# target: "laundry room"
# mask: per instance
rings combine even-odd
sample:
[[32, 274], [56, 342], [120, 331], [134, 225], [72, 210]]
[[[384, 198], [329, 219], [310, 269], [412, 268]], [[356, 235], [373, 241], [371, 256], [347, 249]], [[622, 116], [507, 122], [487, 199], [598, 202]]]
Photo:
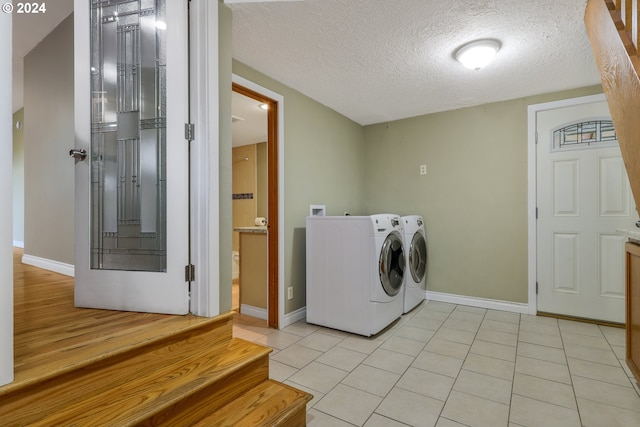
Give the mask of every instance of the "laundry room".
[[[429, 262], [426, 280], [428, 291], [442, 294], [526, 304], [527, 298], [527, 107], [533, 104], [601, 93], [603, 89], [599, 85], [493, 103], [399, 120], [361, 126], [292, 89], [234, 60], [233, 73], [283, 95], [285, 99], [284, 178], [284, 289], [293, 288], [294, 299], [284, 298], [284, 316], [302, 314], [306, 305], [305, 224], [310, 205], [326, 204], [326, 215], [340, 216], [347, 212], [354, 216], [387, 213], [423, 216], [427, 236]], [[421, 165], [426, 165], [426, 174], [421, 175]]]

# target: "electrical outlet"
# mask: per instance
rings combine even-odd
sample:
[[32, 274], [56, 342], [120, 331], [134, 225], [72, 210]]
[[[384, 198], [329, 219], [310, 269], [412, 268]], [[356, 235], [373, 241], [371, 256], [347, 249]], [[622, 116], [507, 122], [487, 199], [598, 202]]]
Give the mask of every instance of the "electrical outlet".
[[293, 287], [288, 287], [287, 292], [288, 290], [288, 298], [289, 300], [293, 299]]
[[420, 164], [420, 175], [426, 175], [427, 173], [427, 166], [426, 164], [422, 164], [421, 166]]

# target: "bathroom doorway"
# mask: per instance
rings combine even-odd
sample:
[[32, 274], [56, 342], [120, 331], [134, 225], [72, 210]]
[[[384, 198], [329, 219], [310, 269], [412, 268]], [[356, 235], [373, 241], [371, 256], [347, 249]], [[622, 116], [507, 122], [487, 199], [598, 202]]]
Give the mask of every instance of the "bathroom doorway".
[[236, 83], [232, 84], [232, 162], [233, 180], [232, 184], [233, 202], [233, 238], [232, 267], [233, 277], [232, 308], [242, 313], [267, 320], [269, 327], [278, 328], [279, 271], [278, 266], [278, 152], [277, 133], [278, 102], [268, 97]]

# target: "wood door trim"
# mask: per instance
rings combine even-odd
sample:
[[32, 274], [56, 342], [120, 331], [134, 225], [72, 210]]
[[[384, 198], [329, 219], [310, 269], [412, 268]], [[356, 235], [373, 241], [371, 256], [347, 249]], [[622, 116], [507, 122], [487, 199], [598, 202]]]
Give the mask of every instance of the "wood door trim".
[[268, 299], [267, 303], [268, 313], [268, 326], [277, 329], [279, 325], [278, 319], [279, 281], [278, 257], [279, 251], [279, 217], [278, 202], [279, 198], [278, 187], [278, 179], [279, 175], [278, 166], [278, 102], [264, 95], [236, 83], [232, 83], [232, 91], [269, 105], [267, 116], [268, 126], [267, 146], [268, 206], [267, 211], [268, 219], [267, 232], [268, 262]]

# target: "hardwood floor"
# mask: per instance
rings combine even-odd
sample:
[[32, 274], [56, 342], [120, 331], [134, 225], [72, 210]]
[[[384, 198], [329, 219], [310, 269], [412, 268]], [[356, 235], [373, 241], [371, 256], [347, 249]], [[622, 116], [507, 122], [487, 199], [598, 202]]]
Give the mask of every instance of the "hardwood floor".
[[23, 250], [14, 247], [14, 351], [15, 381], [8, 388], [23, 386], [36, 378], [40, 380], [80, 366], [97, 357], [102, 357], [124, 351], [131, 345], [183, 327], [205, 322], [209, 319], [189, 315], [181, 316], [78, 308], [74, 307], [73, 294], [74, 278], [20, 263]]

